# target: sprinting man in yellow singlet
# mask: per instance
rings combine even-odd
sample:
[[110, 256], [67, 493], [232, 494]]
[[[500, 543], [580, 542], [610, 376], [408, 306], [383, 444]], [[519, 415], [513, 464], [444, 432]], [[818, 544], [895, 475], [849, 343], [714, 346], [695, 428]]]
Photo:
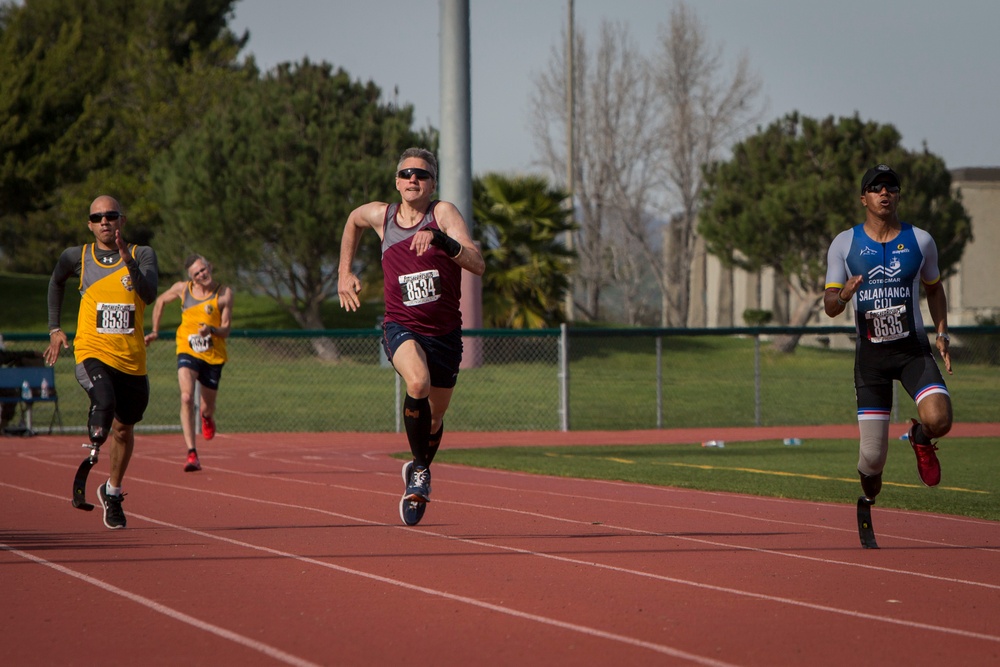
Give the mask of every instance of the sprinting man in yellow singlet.
[[[134, 425], [142, 420], [149, 398], [143, 328], [145, 306], [155, 298], [158, 281], [157, 257], [150, 247], [126, 243], [122, 234], [126, 217], [119, 202], [113, 197], [101, 195], [90, 206], [88, 227], [94, 236], [94, 243], [68, 248], [60, 256], [49, 281], [48, 302], [50, 343], [44, 353], [46, 363], [54, 366], [62, 349], [68, 348], [68, 338], [61, 328], [62, 307], [66, 284], [73, 277], [77, 277], [81, 299], [73, 345], [76, 364], [76, 378], [90, 398], [88, 433], [93, 452], [110, 439], [110, 478], [98, 488], [97, 494], [104, 511], [104, 524], [111, 529], [126, 528], [126, 518], [122, 508], [122, 483], [134, 449]], [[85, 472], [79, 486], [87, 482]], [[93, 509], [87, 503], [82, 509]]]

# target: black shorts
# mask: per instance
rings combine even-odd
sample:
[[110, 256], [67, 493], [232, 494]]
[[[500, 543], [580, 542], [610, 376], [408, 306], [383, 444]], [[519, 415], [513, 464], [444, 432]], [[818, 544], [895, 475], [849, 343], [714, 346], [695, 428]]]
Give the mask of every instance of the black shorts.
[[863, 342], [857, 348], [855, 367], [855, 383], [859, 418], [889, 418], [892, 406], [892, 381], [897, 380], [914, 401], [919, 403], [925, 396], [936, 393], [949, 394], [943, 378], [929, 347], [912, 344], [870, 344]]
[[383, 327], [383, 335], [382, 344], [388, 358], [391, 362], [394, 353], [404, 341], [413, 340], [422, 348], [427, 359], [429, 373], [432, 387], [443, 388], [452, 388], [456, 385], [463, 352], [462, 334], [460, 327], [442, 336], [429, 336], [418, 334], [395, 322], [384, 322]]
[[81, 386], [87, 391], [92, 403], [96, 400], [107, 400], [112, 396], [114, 403], [114, 416], [122, 425], [133, 425], [142, 420], [150, 396], [148, 377], [128, 374], [111, 367], [99, 360], [91, 358], [84, 360], [76, 366], [76, 377]]
[[197, 380], [201, 385], [214, 390], [218, 390], [222, 371], [224, 364], [210, 364], [200, 358], [184, 353], [177, 354], [177, 364], [178, 368], [189, 368], [193, 370], [197, 373]]

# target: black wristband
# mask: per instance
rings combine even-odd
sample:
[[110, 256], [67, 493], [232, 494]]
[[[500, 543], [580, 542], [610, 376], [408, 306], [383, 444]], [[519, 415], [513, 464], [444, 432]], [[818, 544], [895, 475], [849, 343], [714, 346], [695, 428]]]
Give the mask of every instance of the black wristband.
[[460, 243], [450, 237], [442, 231], [435, 229], [428, 229], [432, 234], [431, 244], [442, 249], [447, 254], [452, 258], [456, 258], [462, 251], [462, 247]]

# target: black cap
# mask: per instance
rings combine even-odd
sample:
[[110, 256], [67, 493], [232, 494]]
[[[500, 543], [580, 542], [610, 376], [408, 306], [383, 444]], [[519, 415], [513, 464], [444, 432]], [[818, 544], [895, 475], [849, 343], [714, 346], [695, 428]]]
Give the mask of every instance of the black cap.
[[884, 164], [879, 164], [868, 170], [864, 175], [861, 182], [861, 192], [864, 193], [867, 187], [877, 179], [882, 178], [882, 180], [893, 183], [897, 186], [901, 185], [899, 176], [892, 168]]

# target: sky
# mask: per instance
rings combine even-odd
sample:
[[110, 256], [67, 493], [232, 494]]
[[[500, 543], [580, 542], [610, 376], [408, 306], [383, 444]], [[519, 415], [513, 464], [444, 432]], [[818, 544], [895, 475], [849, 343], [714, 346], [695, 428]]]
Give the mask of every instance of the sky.
[[[814, 118], [852, 116], [897, 127], [905, 149], [929, 151], [943, 158], [948, 168], [1000, 166], [1000, 22], [1000, 1], [983, 0], [688, 0], [710, 43], [721, 50], [723, 61], [732, 67], [743, 54], [762, 81], [763, 126], [793, 111]], [[440, 128], [440, 0], [239, 0], [230, 26], [238, 35], [249, 30], [250, 40], [242, 55], [251, 54], [265, 71], [283, 62], [324, 61], [343, 69], [355, 80], [372, 81], [383, 90], [384, 100], [413, 105], [415, 126]], [[568, 20], [568, 0], [470, 0], [472, 173], [537, 171], [538, 156], [529, 126], [530, 101], [537, 80], [561, 46]], [[574, 0], [576, 29], [595, 44], [602, 20], [623, 24], [643, 54], [654, 55], [675, 0]]]

